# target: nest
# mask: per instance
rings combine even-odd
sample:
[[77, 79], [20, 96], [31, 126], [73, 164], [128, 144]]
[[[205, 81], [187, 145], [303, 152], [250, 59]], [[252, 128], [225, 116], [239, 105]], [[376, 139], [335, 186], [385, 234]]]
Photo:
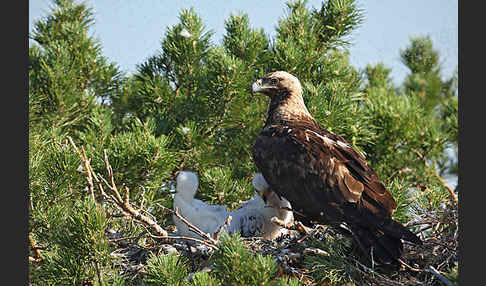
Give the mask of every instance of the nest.
[[[351, 239], [343, 236], [332, 229], [319, 225], [315, 226], [306, 232], [292, 230], [289, 234], [272, 241], [259, 237], [251, 237], [243, 238], [244, 243], [251, 252], [261, 254], [265, 256], [270, 255], [277, 261], [279, 268], [277, 276], [285, 275], [295, 277], [304, 285], [317, 285], [315, 270], [306, 263], [306, 257], [310, 256], [334, 259], [334, 253], [330, 253], [323, 247], [319, 247], [319, 243], [326, 244], [332, 248], [334, 243], [339, 243], [345, 246], [346, 255], [339, 257], [346, 266], [341, 274], [346, 277], [346, 283], [353, 283], [357, 285], [415, 285], [419, 284], [434, 285], [454, 285], [444, 276], [457, 262], [458, 210], [453, 206], [447, 209], [425, 213], [409, 221], [408, 226], [414, 226], [419, 228], [418, 232], [424, 243], [419, 246], [406, 243], [404, 247], [404, 252], [399, 269], [390, 270], [379, 266], [361, 261], [353, 246]], [[122, 268], [125, 275], [136, 277], [144, 274], [144, 262], [149, 253], [160, 255], [175, 253], [185, 256], [190, 260], [194, 271], [212, 271], [210, 258], [214, 249], [197, 241], [189, 241], [182, 239], [176, 239], [157, 243], [149, 248], [140, 247], [132, 243], [126, 244], [112, 253], [124, 258]]]

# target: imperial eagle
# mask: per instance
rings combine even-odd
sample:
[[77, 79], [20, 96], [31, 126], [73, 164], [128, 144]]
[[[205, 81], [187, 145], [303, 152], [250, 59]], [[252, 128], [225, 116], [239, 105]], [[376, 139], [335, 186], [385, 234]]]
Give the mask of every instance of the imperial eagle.
[[396, 262], [403, 252], [402, 239], [417, 244], [421, 243], [420, 239], [404, 226], [392, 219], [391, 214], [397, 207], [395, 200], [384, 186], [371, 166], [365, 161], [364, 157], [343, 138], [321, 127], [311, 115], [303, 101], [301, 84], [295, 76], [283, 71], [277, 71], [266, 75], [252, 84], [251, 93], [262, 93], [270, 97], [266, 121], [260, 134], [256, 137], [253, 148], [253, 158], [256, 165], [272, 189], [279, 195], [290, 201], [295, 217], [306, 224], [318, 223], [333, 226], [352, 235], [362, 250], [382, 262], [388, 263]]

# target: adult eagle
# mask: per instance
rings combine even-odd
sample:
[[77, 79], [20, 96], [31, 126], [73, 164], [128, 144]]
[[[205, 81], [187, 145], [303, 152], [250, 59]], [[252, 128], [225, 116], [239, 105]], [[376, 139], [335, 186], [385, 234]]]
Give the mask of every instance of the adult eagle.
[[341, 137], [321, 127], [310, 114], [303, 101], [301, 84], [295, 76], [283, 71], [277, 71], [266, 75], [252, 84], [251, 93], [262, 93], [270, 97], [266, 122], [261, 132], [256, 138], [253, 148], [253, 158], [257, 167], [273, 190], [279, 195], [290, 201], [295, 216], [305, 224], [319, 223], [336, 227], [351, 234], [362, 250], [376, 259], [385, 263], [397, 262], [403, 251], [402, 239], [417, 244], [421, 244], [421, 240], [405, 227], [391, 218], [392, 213], [397, 207], [395, 200], [381, 182], [373, 168], [367, 164], [363, 156]]

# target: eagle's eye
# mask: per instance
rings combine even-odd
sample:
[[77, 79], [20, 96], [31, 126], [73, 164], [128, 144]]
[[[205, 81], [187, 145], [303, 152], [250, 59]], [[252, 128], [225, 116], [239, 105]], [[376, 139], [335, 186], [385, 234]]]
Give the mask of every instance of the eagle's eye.
[[272, 85], [276, 85], [279, 81], [279, 79], [277, 78], [270, 78], [270, 82]]

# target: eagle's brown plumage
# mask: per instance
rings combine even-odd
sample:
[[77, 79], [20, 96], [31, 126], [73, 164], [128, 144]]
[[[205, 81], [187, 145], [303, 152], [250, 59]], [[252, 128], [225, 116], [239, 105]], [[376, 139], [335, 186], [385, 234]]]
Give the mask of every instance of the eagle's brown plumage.
[[419, 244], [421, 239], [390, 217], [392, 213], [398, 206], [390, 193], [381, 182], [376, 173], [367, 163], [362, 155], [357, 151], [340, 136], [321, 128], [308, 111], [302, 97], [302, 88], [298, 79], [289, 73], [280, 71], [270, 73], [254, 83], [251, 88], [251, 93], [260, 92], [270, 97], [266, 122], [261, 132], [256, 138], [253, 149], [253, 156], [256, 166], [274, 191], [291, 202], [297, 218], [308, 224], [315, 222], [339, 227], [344, 223], [360, 246], [368, 255], [372, 250], [374, 258], [386, 262], [394, 262], [401, 256], [403, 249], [401, 239]]

